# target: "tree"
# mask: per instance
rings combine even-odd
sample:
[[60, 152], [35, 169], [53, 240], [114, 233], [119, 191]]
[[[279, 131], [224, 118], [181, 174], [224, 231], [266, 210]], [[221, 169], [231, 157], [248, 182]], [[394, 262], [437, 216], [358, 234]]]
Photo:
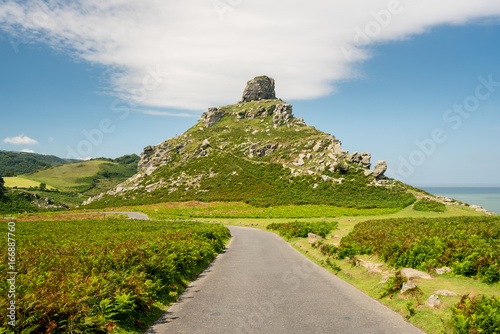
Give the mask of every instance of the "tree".
[[45, 191], [46, 189], [46, 184], [44, 183], [40, 183], [39, 187], [41, 191]]
[[1, 176], [0, 178], [0, 199], [4, 198], [4, 194], [5, 194], [7, 190], [6, 191], [4, 179]]

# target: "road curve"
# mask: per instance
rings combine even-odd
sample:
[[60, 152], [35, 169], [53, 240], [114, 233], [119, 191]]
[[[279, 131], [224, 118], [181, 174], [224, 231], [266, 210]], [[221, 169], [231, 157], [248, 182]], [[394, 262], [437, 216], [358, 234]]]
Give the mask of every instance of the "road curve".
[[151, 220], [150, 219], [145, 213], [137, 212], [105, 212], [108, 213], [116, 213], [123, 214], [128, 216], [128, 219], [147, 220]]
[[309, 260], [276, 235], [265, 231], [241, 227], [229, 226], [233, 238], [227, 248], [183, 293], [178, 303], [174, 304], [146, 333], [150, 334], [169, 333], [203, 334], [220, 333], [349, 333], [392, 333], [419, 334], [424, 333], [405, 321], [397, 314]]

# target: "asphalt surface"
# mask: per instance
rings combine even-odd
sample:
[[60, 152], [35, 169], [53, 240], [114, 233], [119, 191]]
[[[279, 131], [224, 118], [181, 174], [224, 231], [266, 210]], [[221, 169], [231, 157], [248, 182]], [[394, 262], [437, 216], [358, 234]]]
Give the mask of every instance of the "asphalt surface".
[[262, 230], [230, 226], [232, 239], [226, 250], [185, 290], [178, 303], [174, 304], [146, 333], [185, 333], [189, 334], [202, 333], [301, 333], [380, 333], [415, 334], [423, 332], [405, 321], [402, 317], [309, 260], [276, 235]]
[[111, 213], [115, 213], [124, 214], [128, 216], [128, 219], [147, 220], [151, 220], [150, 219], [146, 214], [139, 212], [108, 212]]

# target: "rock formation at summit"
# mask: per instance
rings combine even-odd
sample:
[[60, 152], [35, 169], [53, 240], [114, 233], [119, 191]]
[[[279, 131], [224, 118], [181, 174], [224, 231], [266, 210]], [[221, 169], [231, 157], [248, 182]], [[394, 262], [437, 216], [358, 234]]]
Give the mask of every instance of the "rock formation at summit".
[[259, 76], [247, 82], [247, 85], [244, 91], [241, 103], [242, 102], [248, 102], [269, 99], [276, 99], [275, 90], [275, 82], [272, 78], [265, 76]]

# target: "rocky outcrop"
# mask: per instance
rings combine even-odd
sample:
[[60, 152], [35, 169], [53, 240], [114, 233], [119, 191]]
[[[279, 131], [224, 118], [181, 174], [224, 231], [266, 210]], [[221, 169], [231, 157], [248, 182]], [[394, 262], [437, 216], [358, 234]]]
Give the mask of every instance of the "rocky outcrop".
[[371, 158], [371, 154], [366, 152], [364, 152], [360, 154], [358, 152], [354, 152], [353, 154], [348, 156], [348, 160], [353, 163], [356, 163], [364, 167], [369, 168], [371, 167], [371, 161], [370, 163]]
[[263, 106], [259, 107], [255, 110], [251, 108], [247, 110], [242, 110], [236, 113], [235, 113], [238, 120], [245, 119], [245, 118], [250, 119], [254, 119], [258, 117], [265, 117], [272, 116], [275, 109], [276, 109], [276, 105], [275, 104], [265, 107]]
[[375, 178], [380, 179], [385, 177], [384, 174], [386, 172], [387, 168], [387, 164], [385, 161], [381, 160], [377, 162], [374, 168], [374, 170], [372, 174]]
[[216, 124], [221, 120], [225, 113], [223, 109], [221, 108], [209, 108], [207, 112], [203, 113], [199, 121], [202, 121], [207, 128], [208, 128]]
[[292, 106], [289, 104], [279, 104], [274, 111], [272, 120], [275, 125], [277, 125], [281, 123], [286, 123], [294, 119], [294, 117], [292, 113]]
[[268, 99], [276, 99], [275, 90], [275, 80], [266, 76], [259, 76], [247, 82], [247, 85], [243, 93], [242, 102], [248, 102], [261, 100]]

